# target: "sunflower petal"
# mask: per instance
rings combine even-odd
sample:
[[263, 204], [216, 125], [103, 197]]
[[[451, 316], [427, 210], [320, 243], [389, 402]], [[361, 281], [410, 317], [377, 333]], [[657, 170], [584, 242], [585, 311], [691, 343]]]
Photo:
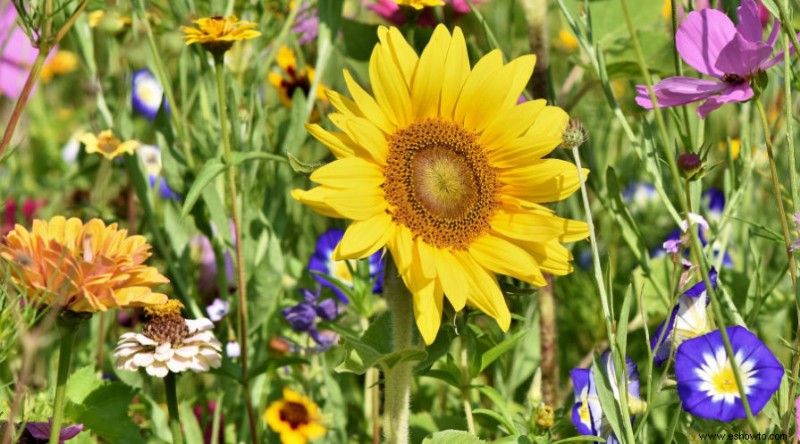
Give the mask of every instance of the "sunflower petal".
[[545, 108], [546, 100], [534, 100], [512, 107], [503, 113], [489, 125], [479, 138], [479, 143], [490, 153], [497, 150], [504, 150], [508, 144], [521, 136], [535, 123], [541, 112]]
[[411, 98], [415, 119], [423, 119], [438, 114], [440, 93], [442, 88], [443, 78], [441, 74], [442, 63], [445, 59], [451, 42], [451, 37], [445, 26], [440, 24], [436, 28], [420, 58], [413, 80], [411, 91]]
[[[515, 197], [533, 202], [543, 203], [561, 200], [573, 194], [580, 186], [578, 173], [575, 164], [556, 159], [542, 159], [524, 167], [502, 170], [498, 175], [501, 182], [507, 184], [505, 191], [508, 196]], [[589, 170], [584, 168], [584, 177], [588, 176]]]
[[344, 70], [344, 74], [345, 82], [352, 98], [357, 107], [361, 112], [360, 117], [367, 117], [380, 129], [387, 134], [393, 132], [395, 128], [386, 116], [382, 109], [371, 95], [366, 92], [352, 77], [348, 70]]
[[478, 61], [469, 74], [459, 95], [455, 107], [453, 116], [455, 121], [459, 123], [463, 122], [468, 114], [480, 112], [482, 114], [490, 110], [488, 109], [481, 109], [485, 92], [484, 87], [488, 82], [496, 83], [496, 79], [503, 66], [503, 62], [502, 53], [498, 50], [493, 50]]
[[364, 189], [379, 188], [385, 179], [382, 168], [374, 163], [359, 157], [352, 157], [334, 161], [323, 166], [314, 171], [310, 176], [311, 180], [319, 184], [339, 189]]
[[443, 81], [442, 85], [439, 115], [447, 119], [452, 118], [454, 109], [465, 82], [469, 75], [470, 71], [469, 59], [463, 34], [460, 28], [456, 27], [453, 32], [449, 48], [443, 66], [444, 72], [442, 73]]
[[388, 239], [394, 235], [394, 225], [390, 216], [384, 212], [366, 220], [353, 222], [346, 231], [342, 239], [335, 250], [333, 256], [334, 260], [359, 259], [371, 255], [387, 244]]
[[412, 110], [409, 92], [409, 84], [405, 79], [399, 68], [395, 63], [389, 48], [376, 45], [371, 55], [369, 66], [369, 73], [374, 95], [380, 107], [385, 113], [387, 118], [397, 127], [404, 127], [412, 121]]
[[538, 286], [544, 286], [546, 283], [535, 260], [523, 249], [509, 241], [493, 235], [485, 235], [471, 243], [469, 250], [470, 255], [482, 266], [488, 270], [511, 276]]
[[324, 129], [320, 126], [316, 124], [307, 124], [306, 127], [310, 134], [326, 146], [334, 155], [338, 159], [342, 159], [352, 157], [355, 155], [355, 146], [352, 141], [347, 135], [340, 133], [330, 132]]
[[467, 303], [477, 308], [496, 320], [498, 324], [503, 331], [507, 331], [510, 326], [511, 316], [494, 274], [486, 270], [478, 264], [467, 254], [457, 254], [456, 256], [465, 271], [464, 278], [467, 279], [470, 292], [468, 298]]
[[463, 277], [464, 271], [458, 261], [449, 251], [437, 249], [434, 255], [434, 260], [436, 264], [437, 275], [445, 295], [455, 310], [458, 311], [462, 310], [465, 306], [469, 290], [467, 282]]

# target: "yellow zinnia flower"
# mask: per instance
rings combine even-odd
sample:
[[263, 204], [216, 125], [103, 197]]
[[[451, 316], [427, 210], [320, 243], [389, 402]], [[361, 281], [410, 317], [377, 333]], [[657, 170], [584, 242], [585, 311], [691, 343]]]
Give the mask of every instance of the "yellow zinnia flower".
[[[301, 70], [297, 70], [297, 64], [294, 52], [286, 46], [282, 46], [279, 51], [276, 60], [280, 68], [285, 75], [275, 72], [270, 72], [268, 77], [270, 82], [278, 91], [281, 102], [286, 108], [291, 108], [294, 91], [299, 88], [307, 95], [308, 95], [315, 77], [315, 71], [311, 66]], [[326, 101], [326, 87], [320, 83], [316, 92], [316, 99], [322, 101]]]
[[6, 237], [6, 243], [0, 247], [0, 256], [9, 262], [11, 275], [32, 302], [57, 306], [78, 312], [93, 312], [166, 303], [167, 298], [164, 294], [152, 292], [152, 287], [169, 282], [156, 268], [142, 264], [150, 256], [149, 245], [143, 236], [127, 236], [127, 230], [118, 230], [116, 224], [106, 225], [101, 219], [93, 219], [84, 225], [78, 218], [65, 219], [61, 216], [55, 216], [50, 221], [34, 220], [31, 232], [19, 224]]
[[380, 42], [373, 51], [368, 68], [374, 97], [361, 88], [346, 70], [344, 75], [352, 100], [329, 90], [328, 97], [338, 111], [329, 118], [343, 133], [328, 132], [316, 124], [307, 126], [311, 134], [331, 149], [337, 160], [316, 170], [310, 178], [321, 185], [309, 191], [294, 190], [291, 195], [325, 216], [354, 219], [335, 252], [335, 260], [364, 258], [387, 245], [404, 281], [412, 293], [416, 322], [426, 344], [433, 343], [441, 322], [444, 294], [457, 312], [469, 304], [492, 316], [504, 331], [510, 327], [510, 314], [494, 273], [502, 273], [539, 286], [546, 285], [542, 271], [561, 276], [571, 271], [571, 254], [561, 243], [585, 238], [589, 234], [585, 223], [558, 217], [542, 204], [564, 199], [580, 187], [576, 165], [558, 159], [541, 159], [560, 144], [569, 118], [564, 111], [539, 100], [516, 104], [534, 68], [535, 55], [523, 56], [505, 65], [499, 49], [488, 53], [471, 70], [463, 34], [457, 26], [452, 35], [440, 24], [419, 57], [396, 28], [378, 28]]
[[440, 6], [445, 4], [442, 0], [393, 0], [400, 6], [409, 6], [415, 9], [419, 10], [425, 7]]
[[237, 41], [255, 38], [262, 34], [256, 30], [257, 24], [244, 20], [240, 20], [234, 16], [225, 17], [213, 17], [203, 18], [193, 21], [199, 28], [187, 27], [183, 26], [179, 28], [185, 33], [186, 46], [195, 43], [200, 43], [209, 51], [217, 55], [224, 53]]
[[84, 133], [78, 140], [85, 145], [85, 149], [87, 153], [98, 153], [102, 155], [107, 159], [111, 160], [124, 154], [133, 154], [135, 149], [142, 144], [135, 140], [131, 140], [123, 142], [113, 134], [112, 130], [105, 130], [96, 136], [91, 133]]
[[326, 429], [320, 422], [321, 416], [317, 405], [310, 399], [299, 394], [288, 388], [283, 389], [283, 399], [271, 403], [264, 415], [264, 419], [273, 431], [280, 434], [282, 444], [304, 444], [311, 440], [324, 436]]

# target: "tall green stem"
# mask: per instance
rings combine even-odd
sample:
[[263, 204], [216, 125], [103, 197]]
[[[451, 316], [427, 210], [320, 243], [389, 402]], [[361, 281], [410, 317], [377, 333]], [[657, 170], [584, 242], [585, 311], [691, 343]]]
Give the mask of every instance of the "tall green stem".
[[181, 431], [181, 427], [178, 407], [176, 383], [176, 377], [174, 373], [169, 371], [164, 379], [169, 416], [169, 422], [174, 444], [183, 444], [183, 437]]
[[[385, 386], [386, 390], [385, 401], [386, 420], [385, 429], [388, 444], [408, 444], [409, 430], [409, 404], [412, 376], [413, 362], [405, 361], [399, 363], [385, 371]], [[413, 300], [400, 277], [393, 261], [389, 257], [387, 261], [385, 277], [386, 281], [384, 295], [389, 310], [391, 314], [393, 332], [393, 351], [406, 350], [412, 348], [413, 328]]]
[[258, 443], [257, 423], [251, 400], [248, 375], [247, 324], [246, 288], [244, 275], [243, 246], [241, 232], [241, 219], [238, 211], [236, 185], [236, 169], [233, 165], [225, 104], [224, 54], [215, 54], [214, 58], [216, 71], [219, 114], [227, 173], [227, 183], [228, 199], [231, 206], [235, 244], [237, 280], [239, 327], [239, 342], [241, 349], [241, 381], [243, 388], [252, 441]]
[[60, 335], [60, 345], [56, 387], [49, 444], [58, 444], [62, 425], [65, 402], [66, 400], [65, 395], [66, 385], [69, 374], [73, 344], [83, 316], [74, 316], [73, 312], [66, 310], [59, 315], [57, 322]]

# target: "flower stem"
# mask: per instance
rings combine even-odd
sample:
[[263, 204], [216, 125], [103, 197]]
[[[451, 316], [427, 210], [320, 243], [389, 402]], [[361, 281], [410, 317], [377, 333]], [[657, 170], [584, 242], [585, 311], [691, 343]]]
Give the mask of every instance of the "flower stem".
[[460, 361], [462, 381], [461, 393], [464, 410], [467, 422], [467, 428], [469, 433], [475, 435], [476, 433], [472, 408], [469, 396], [469, 391], [471, 382], [471, 378], [469, 370], [467, 340], [465, 335], [461, 335], [461, 340]]
[[53, 418], [51, 428], [49, 444], [59, 444], [60, 433], [63, 417], [65, 402], [65, 390], [70, 368], [72, 348], [80, 325], [80, 321], [84, 319], [84, 316], [74, 316], [72, 311], [66, 310], [59, 315], [57, 322], [60, 335], [60, 345], [56, 387], [53, 411]]
[[237, 204], [236, 181], [236, 169], [233, 164], [228, 129], [227, 117], [225, 111], [225, 103], [224, 54], [214, 55], [216, 74], [220, 125], [225, 157], [227, 176], [227, 188], [231, 209], [235, 242], [237, 281], [239, 328], [239, 341], [241, 349], [241, 383], [243, 388], [252, 441], [258, 442], [258, 436], [256, 419], [251, 400], [248, 377], [247, 326], [246, 286], [245, 284], [243, 254], [243, 245], [241, 233], [241, 221]]
[[[408, 444], [409, 430], [409, 402], [413, 363], [408, 361], [404, 361], [397, 364], [385, 371], [385, 386], [386, 390], [385, 401], [386, 420], [385, 429], [388, 444]], [[412, 348], [413, 318], [414, 320], [412, 298], [399, 275], [396, 267], [392, 259], [388, 256], [385, 275], [386, 282], [384, 296], [392, 318], [393, 348], [395, 352]]]
[[175, 373], [169, 371], [164, 379], [169, 415], [169, 422], [174, 444], [183, 444], [183, 437], [181, 431], [181, 427], [178, 408], [176, 381]]

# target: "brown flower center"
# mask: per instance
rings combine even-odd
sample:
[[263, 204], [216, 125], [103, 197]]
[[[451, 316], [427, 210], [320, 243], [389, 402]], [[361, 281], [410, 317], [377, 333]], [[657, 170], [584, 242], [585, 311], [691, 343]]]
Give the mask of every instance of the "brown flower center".
[[176, 300], [170, 300], [166, 303], [145, 308], [145, 313], [150, 319], [144, 327], [141, 333], [160, 344], [169, 343], [176, 345], [181, 343], [189, 334], [189, 330], [184, 318], [179, 314], [184, 305]]
[[302, 425], [308, 424], [310, 421], [310, 415], [305, 405], [296, 402], [288, 401], [281, 407], [279, 414], [280, 420], [289, 424], [292, 429], [295, 430]]
[[745, 82], [744, 78], [738, 75], [729, 73], [725, 73], [723, 76], [722, 80], [727, 83], [732, 84], [740, 84]]
[[98, 138], [98, 148], [101, 152], [108, 153], [113, 153], [121, 143], [120, 139], [112, 135], [100, 135]]
[[388, 137], [389, 151], [383, 186], [393, 219], [397, 222], [407, 226], [415, 237], [420, 237], [427, 243], [439, 248], [467, 249], [471, 242], [488, 230], [490, 219], [499, 206], [497, 195], [500, 187], [495, 170], [489, 163], [481, 145], [477, 141], [477, 136], [458, 124], [438, 119], [428, 119], [421, 122], [416, 122]]

